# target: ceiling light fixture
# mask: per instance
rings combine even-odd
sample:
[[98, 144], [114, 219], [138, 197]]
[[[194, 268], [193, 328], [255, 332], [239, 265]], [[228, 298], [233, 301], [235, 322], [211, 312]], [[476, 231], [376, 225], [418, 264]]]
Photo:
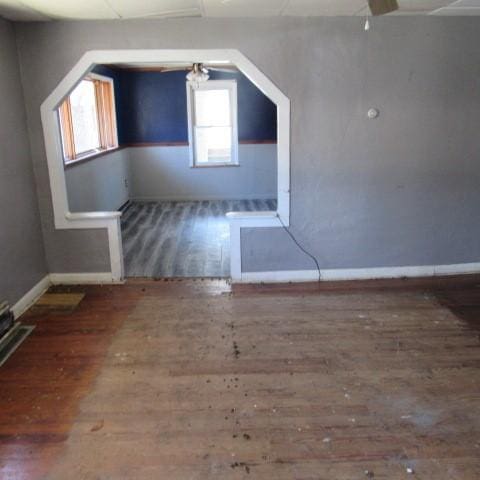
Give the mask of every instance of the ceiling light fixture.
[[200, 63], [194, 63], [192, 70], [185, 76], [190, 85], [195, 88], [198, 88], [199, 84], [205, 82], [209, 79], [208, 70]]

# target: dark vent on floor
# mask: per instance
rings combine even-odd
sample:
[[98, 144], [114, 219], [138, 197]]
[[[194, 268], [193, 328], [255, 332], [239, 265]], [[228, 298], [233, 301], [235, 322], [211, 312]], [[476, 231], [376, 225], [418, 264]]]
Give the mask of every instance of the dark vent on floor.
[[0, 366], [2, 366], [21, 344], [32, 331], [36, 327], [29, 325], [23, 325], [17, 322], [12, 329], [1, 339], [0, 344]]

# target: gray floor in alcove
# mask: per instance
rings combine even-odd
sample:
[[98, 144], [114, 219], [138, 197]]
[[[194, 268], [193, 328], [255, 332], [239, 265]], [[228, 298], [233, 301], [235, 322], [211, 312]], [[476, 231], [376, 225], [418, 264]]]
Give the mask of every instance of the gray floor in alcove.
[[276, 200], [244, 200], [236, 201], [225, 200], [219, 201], [149, 202], [135, 202], [130, 204], [123, 214], [121, 221], [126, 277], [226, 277], [230, 276], [229, 235], [229, 224], [225, 214], [230, 211], [255, 211], [276, 210]]

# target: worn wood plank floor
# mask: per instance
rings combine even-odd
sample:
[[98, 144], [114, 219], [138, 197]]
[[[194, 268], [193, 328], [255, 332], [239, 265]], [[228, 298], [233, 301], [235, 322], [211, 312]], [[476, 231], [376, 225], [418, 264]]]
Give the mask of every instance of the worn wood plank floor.
[[134, 202], [124, 211], [121, 221], [126, 277], [230, 277], [230, 268], [229, 224], [225, 214], [231, 211], [255, 211], [276, 210], [276, 200], [225, 200], [219, 201], [151, 202]]
[[24, 317], [24, 323], [36, 323], [38, 327], [0, 371], [0, 476], [2, 480], [62, 479], [108, 480], [131, 479], [335, 479], [480, 479], [480, 278], [471, 276], [451, 279], [272, 286], [240, 286], [233, 289], [223, 280], [130, 281], [123, 286], [56, 287], [55, 292], [85, 292], [85, 298], [73, 312], [33, 309]]

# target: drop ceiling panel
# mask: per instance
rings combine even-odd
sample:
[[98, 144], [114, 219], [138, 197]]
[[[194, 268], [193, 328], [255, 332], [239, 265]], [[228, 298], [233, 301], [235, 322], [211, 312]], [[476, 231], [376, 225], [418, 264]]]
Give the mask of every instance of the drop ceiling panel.
[[13, 21], [42, 21], [49, 20], [49, 17], [33, 10], [30, 8], [15, 0], [0, 0], [0, 16], [1, 16]]
[[447, 6], [445, 8], [441, 8], [432, 12], [434, 15], [461, 16], [465, 16], [480, 15], [480, 0], [457, 0], [459, 1], [452, 2]]
[[449, 7], [450, 8], [468, 8], [466, 7], [480, 8], [480, 0], [459, 0], [452, 3]]
[[403, 13], [418, 14], [424, 13], [428, 13], [432, 11], [446, 6], [452, 3], [452, 0], [398, 0], [399, 8], [399, 12]]
[[[0, 15], [15, 21], [20, 20], [79, 19], [154, 18], [185, 16], [224, 17], [258, 17], [286, 15], [291, 16], [326, 16], [361, 15], [366, 13], [367, 0], [0, 0]], [[399, 10], [391, 15], [422, 15], [426, 14], [443, 15], [480, 15], [480, 0], [399, 0]]]
[[283, 9], [286, 4], [286, 0], [202, 0], [205, 12], [205, 16], [216, 17], [253, 17], [276, 16], [280, 15]]
[[104, 0], [81, 0], [77, 1], [71, 0], [67, 1], [51, 0], [22, 0], [22, 4], [53, 19], [114, 19], [119, 17], [108, 5]]
[[198, 0], [110, 0], [107, 1], [115, 11], [123, 18], [148, 17], [157, 17], [190, 15], [200, 15], [200, 10]]
[[356, 15], [360, 10], [365, 10], [366, 4], [366, 0], [294, 0], [290, 0], [284, 11], [284, 15], [297, 16], [326, 16], [349, 15]]
[[476, 16], [480, 15], [480, 8], [470, 8], [442, 8], [431, 13], [434, 15], [449, 16]]

